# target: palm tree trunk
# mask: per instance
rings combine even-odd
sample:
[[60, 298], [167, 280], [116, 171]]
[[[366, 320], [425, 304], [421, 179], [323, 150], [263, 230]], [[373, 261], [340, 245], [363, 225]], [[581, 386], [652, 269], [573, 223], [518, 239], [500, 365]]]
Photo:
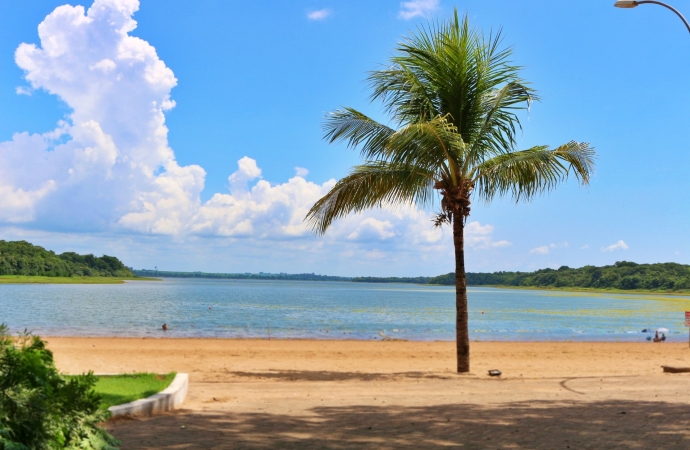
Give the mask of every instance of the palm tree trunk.
[[468, 328], [468, 306], [464, 257], [464, 218], [462, 214], [458, 213], [454, 213], [453, 218], [453, 235], [455, 255], [455, 274], [456, 296], [456, 333], [457, 373], [465, 373], [470, 371], [470, 352]]

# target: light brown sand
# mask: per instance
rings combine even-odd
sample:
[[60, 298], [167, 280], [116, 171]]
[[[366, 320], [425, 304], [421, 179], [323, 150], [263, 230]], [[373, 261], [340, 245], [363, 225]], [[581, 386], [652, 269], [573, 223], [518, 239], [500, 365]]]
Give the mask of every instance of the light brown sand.
[[[619, 343], [472, 343], [472, 374], [454, 374], [454, 343], [436, 342], [293, 341], [190, 339], [47, 338], [61, 370], [68, 373], [83, 372], [176, 371], [190, 373], [190, 391], [183, 411], [157, 417], [115, 421], [108, 426], [123, 443], [123, 448], [518, 448], [690, 448], [690, 374], [662, 374], [661, 365], [690, 366], [690, 350], [687, 344]], [[500, 369], [504, 375], [499, 379], [487, 377], [487, 369]]]

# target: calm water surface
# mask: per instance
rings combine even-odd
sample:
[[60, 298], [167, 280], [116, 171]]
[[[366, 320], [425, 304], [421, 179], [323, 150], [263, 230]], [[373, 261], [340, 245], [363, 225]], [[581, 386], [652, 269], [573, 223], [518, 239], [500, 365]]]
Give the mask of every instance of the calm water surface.
[[[220, 337], [269, 337], [290, 338], [356, 339], [379, 339], [385, 337], [415, 340], [454, 340], [454, 288], [401, 284], [384, 284], [332, 282], [165, 279], [160, 282], [129, 282], [123, 285], [0, 285], [0, 321], [8, 324], [13, 331], [28, 329], [42, 335], [81, 336]], [[688, 340], [682, 311], [690, 310], [690, 297], [647, 295], [588, 294], [487, 288], [469, 288], [470, 332], [472, 340], [597, 340], [642, 341], [649, 335], [640, 332], [646, 328], [670, 328], [669, 339], [677, 341]], [[166, 333], [159, 329], [166, 322], [171, 329]]]

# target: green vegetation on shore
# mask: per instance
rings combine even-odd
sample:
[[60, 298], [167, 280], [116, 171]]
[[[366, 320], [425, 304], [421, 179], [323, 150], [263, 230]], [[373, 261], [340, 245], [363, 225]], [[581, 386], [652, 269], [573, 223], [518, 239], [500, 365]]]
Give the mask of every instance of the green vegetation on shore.
[[72, 252], [67, 252], [57, 255], [52, 251], [48, 251], [42, 247], [33, 245], [25, 241], [8, 241], [0, 240], [0, 275], [10, 275], [52, 277], [103, 277], [136, 278], [131, 270], [115, 257], [104, 255], [96, 258], [93, 254], [82, 255]]
[[131, 277], [106, 277], [102, 276], [92, 277], [87, 276], [69, 277], [59, 277], [16, 275], [0, 275], [0, 284], [123, 284], [125, 280], [152, 281], [157, 280], [153, 278]]
[[423, 284], [427, 284], [431, 279], [431, 277], [356, 277], [350, 281], [358, 282], [381, 283], [406, 283]]
[[293, 274], [281, 273], [267, 273], [261, 272], [257, 274], [247, 273], [218, 273], [196, 272], [168, 271], [164, 271], [141, 269], [143, 270], [133, 270], [133, 274], [139, 277], [157, 277], [180, 278], [197, 278], [220, 279], [237, 279], [260, 280], [289, 280], [312, 281], [353, 281], [352, 277], [346, 277], [319, 275], [312, 273]]
[[[659, 292], [660, 291], [681, 292], [690, 289], [690, 266], [674, 263], [640, 264], [625, 261], [621, 261], [609, 266], [597, 267], [588, 265], [580, 268], [570, 268], [564, 265], [558, 269], [543, 269], [532, 272], [467, 273], [467, 284], [478, 286], [516, 287], [525, 288], [577, 290], [606, 290]], [[454, 285], [456, 280], [453, 272], [430, 279], [429, 284], [448, 285]]]
[[404, 283], [427, 284], [432, 277], [344, 277], [338, 276], [320, 275], [312, 273], [291, 274], [283, 273], [218, 273], [196, 272], [166, 271], [162, 271], [142, 269], [143, 270], [133, 270], [134, 275], [142, 277], [196, 278], [225, 279], [270, 280], [316, 281], [345, 281], [358, 282], [381, 283]]
[[106, 409], [112, 406], [128, 403], [136, 400], [145, 398], [165, 390], [170, 384], [177, 373], [173, 372], [164, 375], [149, 373], [140, 373], [116, 375], [96, 376], [96, 382], [94, 388], [95, 393], [101, 398], [100, 409]]

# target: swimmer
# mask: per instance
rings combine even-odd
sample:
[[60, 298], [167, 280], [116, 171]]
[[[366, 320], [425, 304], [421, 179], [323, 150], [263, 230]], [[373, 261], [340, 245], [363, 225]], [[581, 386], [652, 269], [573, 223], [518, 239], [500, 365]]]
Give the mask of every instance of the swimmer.
[[162, 326], [162, 330], [165, 331], [169, 330], [168, 329], [168, 327], [166, 323], [165, 322]]

